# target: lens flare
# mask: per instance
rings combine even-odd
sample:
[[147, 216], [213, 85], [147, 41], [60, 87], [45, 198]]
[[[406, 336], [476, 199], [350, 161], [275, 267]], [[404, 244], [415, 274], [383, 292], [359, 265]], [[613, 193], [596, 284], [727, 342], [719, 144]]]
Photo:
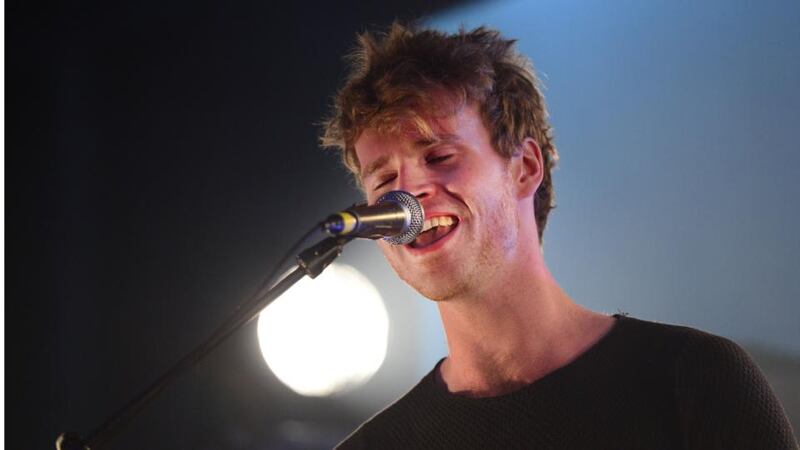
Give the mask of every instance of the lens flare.
[[315, 279], [304, 278], [261, 312], [258, 322], [258, 338], [263, 357], [276, 377], [298, 394], [309, 396], [325, 396], [345, 391], [368, 381], [380, 367], [386, 355], [389, 325], [388, 315], [379, 292], [369, 280], [353, 267], [337, 263], [330, 266]]

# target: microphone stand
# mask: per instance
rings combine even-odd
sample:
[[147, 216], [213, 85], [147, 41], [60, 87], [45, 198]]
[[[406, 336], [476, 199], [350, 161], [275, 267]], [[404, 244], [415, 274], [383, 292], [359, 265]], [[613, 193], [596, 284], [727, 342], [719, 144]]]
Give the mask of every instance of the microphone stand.
[[171, 382], [201, 360], [227, 338], [253, 319], [268, 305], [306, 275], [313, 279], [317, 276], [335, 259], [340, 255], [344, 245], [352, 240], [353, 236], [339, 236], [327, 238], [301, 252], [297, 257], [298, 266], [265, 292], [261, 290], [237, 307], [233, 314], [208, 338], [181, 359], [151, 385], [84, 438], [73, 432], [62, 432], [56, 440], [56, 450], [99, 450], [113, 437], [139, 412], [151, 401]]

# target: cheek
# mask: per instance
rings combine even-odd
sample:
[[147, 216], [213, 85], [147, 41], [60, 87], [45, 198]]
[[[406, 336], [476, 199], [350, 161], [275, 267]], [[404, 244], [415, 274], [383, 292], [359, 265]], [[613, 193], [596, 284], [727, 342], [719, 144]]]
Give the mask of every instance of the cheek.
[[387, 243], [381, 239], [377, 241], [378, 246], [386, 259], [391, 261], [397, 258], [397, 246]]
[[486, 184], [474, 186], [471, 191], [472, 197], [466, 197], [475, 199], [471, 207], [485, 224], [494, 229], [500, 229], [499, 226], [505, 227], [509, 225], [509, 221], [515, 221], [514, 217], [516, 209], [512, 194], [508, 185], [495, 182]]
[[493, 164], [488, 163], [480, 166], [475, 166], [463, 167], [459, 170], [455, 170], [442, 176], [441, 181], [450, 191], [455, 192], [466, 198], [478, 198], [484, 194], [487, 189], [497, 189], [501, 180], [501, 174]]
[[363, 200], [367, 202], [367, 204], [373, 204], [376, 197], [368, 191], [368, 190], [360, 181], [360, 188], [363, 199]]

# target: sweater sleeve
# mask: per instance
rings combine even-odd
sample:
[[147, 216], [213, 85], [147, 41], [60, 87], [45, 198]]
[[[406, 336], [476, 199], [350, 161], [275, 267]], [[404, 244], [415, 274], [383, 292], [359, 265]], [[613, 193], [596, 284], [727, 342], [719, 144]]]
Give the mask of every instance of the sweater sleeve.
[[684, 433], [685, 449], [798, 449], [798, 445], [784, 410], [760, 370], [742, 348], [730, 340], [700, 332], [688, 338], [676, 362], [676, 397], [679, 416]]

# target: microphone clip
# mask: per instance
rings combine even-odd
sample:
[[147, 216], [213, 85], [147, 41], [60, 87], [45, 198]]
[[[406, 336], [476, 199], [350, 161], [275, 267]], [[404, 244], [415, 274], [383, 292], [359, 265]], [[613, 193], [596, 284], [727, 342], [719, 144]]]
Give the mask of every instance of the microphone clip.
[[336, 236], [327, 238], [301, 252], [297, 257], [297, 263], [310, 278], [314, 279], [341, 254], [343, 246], [355, 238], [352, 236]]

